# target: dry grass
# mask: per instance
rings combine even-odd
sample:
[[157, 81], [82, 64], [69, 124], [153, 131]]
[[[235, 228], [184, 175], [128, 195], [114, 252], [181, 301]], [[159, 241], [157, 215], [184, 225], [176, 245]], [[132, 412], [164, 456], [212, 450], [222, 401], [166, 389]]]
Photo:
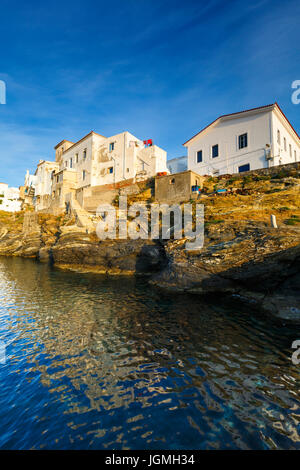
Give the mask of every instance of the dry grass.
[[216, 218], [229, 221], [232, 220], [236, 221], [241, 220], [263, 221], [269, 223], [271, 214], [275, 215], [278, 222], [283, 223], [294, 216], [300, 216], [300, 201], [299, 188], [294, 187], [271, 194], [256, 194], [244, 195], [216, 196], [213, 198], [199, 200], [205, 204], [205, 219]]
[[0, 211], [0, 229], [3, 227], [8, 228], [9, 232], [16, 233], [22, 231], [23, 226], [24, 214], [22, 211], [13, 213], [4, 211]]

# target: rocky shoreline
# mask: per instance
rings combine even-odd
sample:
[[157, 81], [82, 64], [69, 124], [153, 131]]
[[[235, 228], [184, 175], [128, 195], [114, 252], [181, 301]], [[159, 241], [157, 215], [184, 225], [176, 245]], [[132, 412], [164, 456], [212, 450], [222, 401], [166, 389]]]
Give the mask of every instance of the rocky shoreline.
[[12, 230], [3, 225], [0, 229], [0, 255], [29, 257], [52, 264], [59, 268], [82, 272], [88, 272], [112, 275], [144, 275], [152, 285], [172, 291], [190, 293], [195, 295], [218, 294], [230, 297], [249, 304], [265, 313], [286, 321], [300, 322], [300, 227], [280, 226], [277, 230], [262, 222], [230, 221], [230, 223], [210, 224], [205, 230], [205, 243], [203, 249], [197, 252], [185, 251], [185, 240], [154, 241], [148, 240], [118, 240], [100, 241], [94, 233], [90, 234], [84, 229], [65, 221], [62, 217], [43, 215], [42, 220], [36, 214], [32, 214], [30, 223], [19, 222]]
[[[89, 216], [89, 225], [85, 224], [73, 214], [62, 214], [58, 216], [28, 210], [14, 214], [0, 211], [0, 255], [30, 257], [62, 269], [111, 275], [146, 275], [149, 283], [158, 288], [198, 295], [208, 295], [228, 297], [250, 305], [264, 313], [285, 321], [300, 322], [300, 166], [299, 163], [259, 170], [246, 174], [226, 175], [215, 178], [206, 178], [200, 202], [205, 205], [205, 228], [204, 247], [197, 252], [185, 251], [186, 240], [112, 240], [100, 241], [96, 235], [93, 216]], [[151, 191], [142, 192], [129, 198], [129, 205], [137, 200], [149, 205], [152, 201]], [[219, 187], [229, 192], [227, 197], [213, 196]], [[278, 228], [271, 227], [270, 215], [276, 215]]]

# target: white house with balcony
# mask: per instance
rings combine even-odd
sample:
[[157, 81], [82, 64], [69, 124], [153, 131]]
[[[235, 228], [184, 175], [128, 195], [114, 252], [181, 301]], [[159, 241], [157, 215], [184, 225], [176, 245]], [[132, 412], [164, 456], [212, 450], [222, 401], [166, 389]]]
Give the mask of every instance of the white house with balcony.
[[128, 132], [123, 132], [108, 138], [96, 133], [92, 131], [87, 135], [75, 143], [65, 140], [61, 142], [55, 147], [56, 153], [56, 161], [59, 165], [59, 170], [68, 169], [72, 169], [77, 171], [78, 175], [78, 187], [93, 186], [116, 183], [124, 180], [140, 178], [143, 179], [156, 175], [157, 172], [162, 172], [167, 170], [166, 161], [166, 151], [155, 145], [145, 145], [145, 143]]
[[105, 137], [92, 131], [75, 143], [65, 139], [55, 146], [55, 160], [58, 168], [53, 176], [52, 194], [61, 208], [65, 205], [67, 193], [71, 191], [76, 195], [76, 199], [83, 205], [85, 197], [92, 198], [91, 188], [106, 188], [113, 189], [119, 184], [140, 181], [154, 176], [159, 172], [167, 172], [166, 152], [151, 141], [142, 141], [127, 131], [110, 137]]
[[277, 103], [273, 104], [226, 115], [222, 115], [183, 144], [188, 150], [188, 169], [202, 175], [219, 175], [236, 173], [300, 161], [300, 138]]

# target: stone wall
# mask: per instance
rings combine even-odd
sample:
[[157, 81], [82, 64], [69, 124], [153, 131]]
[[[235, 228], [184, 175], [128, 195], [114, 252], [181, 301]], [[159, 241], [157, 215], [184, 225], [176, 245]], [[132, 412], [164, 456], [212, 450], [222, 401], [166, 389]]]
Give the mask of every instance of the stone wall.
[[176, 174], [163, 176], [157, 176], [155, 179], [155, 200], [160, 203], [178, 203], [188, 200], [198, 193], [193, 194], [192, 190], [192, 186], [198, 186], [202, 189], [204, 177], [201, 176], [189, 170], [188, 171], [182, 172]]
[[23, 229], [23, 233], [24, 235], [36, 232], [40, 232], [40, 226], [38, 223], [38, 214], [35, 212], [27, 212], [24, 214]]
[[[258, 175], [256, 176], [263, 175], [270, 175], [270, 176], [279, 174], [282, 172], [286, 172], [288, 177], [288, 173], [293, 170], [300, 171], [300, 162], [294, 162], [292, 163], [283, 165], [279, 165], [268, 168], [263, 168], [255, 170], [252, 170], [232, 175], [233, 176], [238, 176], [251, 175], [253, 176]], [[225, 175], [221, 175], [220, 178], [223, 176]]]

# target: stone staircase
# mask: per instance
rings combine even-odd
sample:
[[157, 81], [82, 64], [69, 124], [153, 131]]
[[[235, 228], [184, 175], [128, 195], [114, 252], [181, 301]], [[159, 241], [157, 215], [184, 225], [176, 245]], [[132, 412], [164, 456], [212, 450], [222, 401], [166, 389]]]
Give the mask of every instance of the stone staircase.
[[82, 207], [72, 194], [70, 194], [68, 200], [70, 213], [75, 216], [76, 223], [78, 226], [86, 228], [87, 232], [91, 232], [95, 231], [95, 226], [92, 220], [92, 216], [84, 209]]

